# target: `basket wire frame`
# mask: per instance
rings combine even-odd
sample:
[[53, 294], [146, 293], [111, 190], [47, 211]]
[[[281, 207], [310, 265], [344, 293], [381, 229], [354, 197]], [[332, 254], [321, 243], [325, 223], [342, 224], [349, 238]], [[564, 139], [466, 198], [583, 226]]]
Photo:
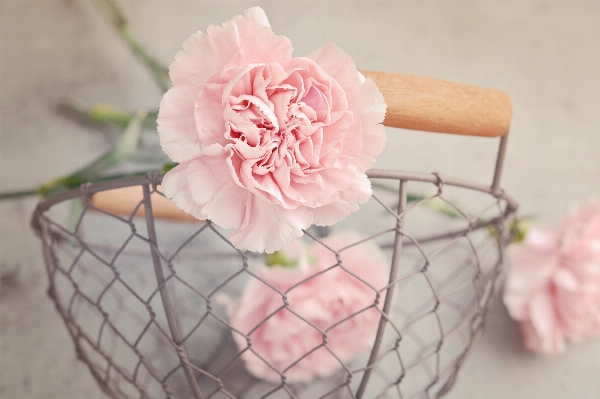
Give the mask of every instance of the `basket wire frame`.
[[[287, 296], [293, 288], [281, 293], [282, 305], [277, 311], [287, 310], [323, 335], [323, 342], [300, 357], [284, 369], [278, 369], [252, 347], [252, 332], [239, 331], [231, 325], [218, 297], [224, 293], [238, 297], [246, 281], [257, 278], [273, 290], [278, 290], [253, 272], [253, 264], [261, 261], [261, 255], [234, 249], [220, 228], [207, 221], [194, 224], [154, 220], [151, 197], [160, 195], [161, 173], [82, 186], [39, 203], [31, 223], [41, 239], [49, 280], [49, 294], [65, 322], [80, 359], [87, 364], [103, 391], [112, 398], [277, 399], [353, 398], [438, 398], [448, 392], [475, 338], [480, 334], [503, 260], [502, 253], [509, 240], [508, 222], [514, 217], [517, 204], [498, 187], [506, 143], [506, 135], [501, 140], [493, 183], [487, 186], [436, 174], [370, 170], [369, 177], [397, 187], [397, 193], [377, 192], [365, 207], [368, 215], [354, 223], [364, 227], [364, 238], [343, 248], [330, 248], [338, 262], [309, 279], [338, 268], [351, 274], [340, 259], [344, 250], [372, 241], [378, 243], [390, 260], [388, 285], [373, 288], [374, 303], [322, 330], [287, 303]], [[360, 313], [374, 309], [380, 316], [375, 339], [369, 351], [350, 362], [342, 362], [328, 343], [329, 331]], [[301, 363], [312, 352], [323, 349], [340, 361], [338, 373], [309, 385], [286, 382], [286, 372]], [[115, 215], [93, 205], [89, 198], [99, 191], [139, 185], [144, 197], [130, 215]], [[259, 380], [245, 371], [242, 355], [250, 350], [282, 377], [276, 384]], [[65, 226], [59, 207], [81, 199], [86, 208], [74, 225]], [[408, 192], [410, 187], [435, 189], [428, 199], [407, 203]], [[426, 209], [434, 200], [453, 210], [459, 217], [450, 219]], [[305, 232], [305, 240], [322, 245], [328, 229], [312, 228]], [[247, 342], [245, 349], [235, 346], [232, 335], [242, 335]], [[470, 194], [476, 197], [468, 206], [461, 206]], [[461, 196], [459, 201], [451, 200], [453, 193]], [[366, 227], [365, 220], [378, 220]], [[369, 286], [360, 275], [352, 275]]]

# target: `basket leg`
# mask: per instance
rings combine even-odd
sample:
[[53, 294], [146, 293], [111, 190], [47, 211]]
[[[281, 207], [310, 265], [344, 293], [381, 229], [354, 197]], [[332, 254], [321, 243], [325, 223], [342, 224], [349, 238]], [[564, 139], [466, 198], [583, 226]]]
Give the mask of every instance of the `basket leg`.
[[[402, 249], [402, 241], [403, 237], [400, 231], [403, 224], [403, 218], [399, 218], [396, 223], [396, 229], [394, 246], [389, 281], [389, 288], [388, 288], [381, 316], [375, 341], [361, 382], [356, 394], [356, 399], [361, 399], [365, 392], [374, 366], [377, 360], [385, 329], [392, 305], [395, 287], [394, 281], [396, 280], [399, 266]], [[400, 180], [399, 191], [398, 215], [407, 207], [407, 180]]]
[[158, 247], [151, 201], [151, 193], [149, 185], [143, 185], [143, 189], [145, 213], [148, 233], [148, 237], [151, 243], [151, 254], [158, 285], [161, 287], [159, 291], [169, 327], [184, 373], [193, 393], [195, 399], [204, 399], [195, 376], [182, 341], [182, 337], [172, 305], [166, 284], [164, 284], [164, 274], [162, 268]]
[[503, 166], [506, 150], [508, 137], [508, 132], [502, 136], [500, 142], [498, 151], [493, 180], [491, 188], [492, 188], [492, 194], [499, 195], [499, 188], [500, 182]]

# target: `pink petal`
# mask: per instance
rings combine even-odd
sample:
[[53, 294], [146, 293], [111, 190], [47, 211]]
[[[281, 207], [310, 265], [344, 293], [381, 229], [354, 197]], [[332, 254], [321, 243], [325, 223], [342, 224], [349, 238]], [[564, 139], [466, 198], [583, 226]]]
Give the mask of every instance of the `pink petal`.
[[[365, 143], [363, 124], [358, 114], [354, 114], [352, 120], [350, 127], [348, 129], [344, 138], [344, 143], [343, 150], [337, 162], [338, 167], [346, 167], [351, 161], [355, 164], [361, 164], [357, 157], [360, 155]], [[361, 165], [361, 171], [366, 170]]]
[[[278, 184], [275, 180], [273, 174], [269, 173], [261, 176], [254, 176], [251, 172], [251, 167], [245, 168], [246, 172], [244, 181], [251, 181], [251, 185], [261, 191], [270, 202], [275, 204], [282, 205], [286, 208], [285, 204], [286, 200], [282, 197], [282, 191]], [[285, 167], [281, 167], [275, 170], [285, 173]], [[290, 208], [294, 209], [299, 206], [295, 204]]]
[[359, 112], [362, 122], [368, 125], [375, 125], [383, 123], [386, 113], [387, 105], [381, 93], [371, 78], [367, 78], [360, 87], [359, 92], [359, 98], [357, 102], [357, 107], [352, 109], [353, 112]]
[[307, 93], [301, 100], [313, 110], [315, 111], [316, 121], [322, 121], [325, 119], [328, 109], [323, 93], [314, 86], [311, 86]]
[[165, 174], [162, 181], [162, 188], [165, 196], [173, 201], [177, 207], [199, 219], [203, 220], [207, 217], [202, 211], [202, 206], [194, 201], [189, 185], [187, 175], [189, 163], [183, 163], [178, 165]]
[[507, 255], [511, 262], [511, 267], [509, 271], [504, 292], [504, 302], [511, 316], [517, 320], [522, 320], [526, 317], [527, 307], [529, 302], [538, 291], [543, 290], [547, 290], [553, 274], [558, 267], [560, 259], [557, 254], [540, 252], [524, 243], [510, 245], [507, 251]]
[[561, 268], [556, 271], [552, 277], [552, 280], [554, 284], [562, 289], [570, 291], [583, 291], [585, 283], [581, 284], [578, 280], [576, 275], [570, 270], [566, 268]]
[[293, 239], [303, 235], [302, 229], [308, 228], [312, 222], [312, 214], [302, 207], [291, 210], [285, 210], [278, 205], [274, 205], [259, 197], [253, 196], [250, 203], [248, 219], [246, 223], [233, 231], [229, 238], [236, 248], [260, 252], [264, 251], [270, 253], [280, 249], [286, 244]]
[[181, 85], [170, 89], [163, 97], [161, 101], [157, 120], [159, 137], [163, 151], [175, 162], [186, 162], [201, 155], [200, 138], [196, 129], [196, 124], [193, 117], [194, 113], [194, 101], [200, 90], [196, 86], [188, 85]]
[[324, 169], [319, 172], [320, 176], [322, 177], [325, 190], [325, 197], [319, 199], [324, 202], [331, 200], [329, 196], [328, 192], [333, 193], [340, 194], [346, 190], [350, 189], [354, 181], [357, 176], [356, 169], [352, 167], [348, 167], [344, 168], [334, 168]]
[[384, 126], [382, 124], [384, 119], [387, 106], [383, 97], [372, 80], [369, 78], [361, 85], [357, 105], [352, 111], [357, 115], [361, 122], [362, 138], [362, 148], [360, 154], [354, 161], [361, 172], [370, 169], [375, 162], [377, 156], [382, 152], [387, 138]]
[[191, 162], [188, 167], [188, 176], [190, 191], [195, 202], [202, 206], [202, 211], [208, 218], [223, 228], [234, 228], [246, 222], [252, 197], [252, 193], [236, 184], [226, 163], [227, 153], [220, 156], [212, 156], [201, 157]]
[[528, 233], [525, 240], [521, 243], [510, 245], [507, 251], [507, 256], [510, 260], [511, 264], [505, 288], [504, 301], [511, 315], [519, 321], [526, 317], [524, 313], [528, 302], [538, 290], [546, 290], [553, 275], [559, 266], [560, 258], [556, 236], [553, 230], [537, 228], [532, 228]]
[[248, 22], [261, 26], [270, 27], [270, 24], [266, 15], [266, 14], [262, 8], [258, 6], [255, 6], [245, 10], [243, 17], [239, 16], [234, 17], [234, 20], [237, 24], [239, 29], [243, 31], [244, 25]]
[[[321, 226], [330, 226], [346, 218], [350, 213], [358, 211], [359, 207], [358, 204], [366, 203], [369, 199], [372, 193], [369, 180], [365, 175], [356, 173], [351, 183], [352, 185], [339, 193], [338, 197], [324, 205], [316, 206], [309, 208], [313, 215], [313, 224]], [[325, 185], [330, 187], [330, 184]]]
[[558, 229], [543, 227], [534, 227], [528, 231], [524, 241], [526, 245], [540, 252], [552, 252], [557, 253], [557, 250], [560, 244], [560, 238]]
[[334, 168], [321, 170], [318, 175], [322, 178], [320, 196], [316, 199], [311, 201], [307, 201], [306, 206], [313, 208], [318, 208], [326, 204], [333, 202], [342, 202], [365, 203], [369, 199], [372, 193], [370, 186], [370, 182], [364, 174], [358, 173], [352, 164], [345, 168]]
[[331, 125], [323, 127], [323, 140], [321, 146], [321, 165], [327, 167], [331, 167], [343, 150], [344, 146], [343, 142], [346, 134], [351, 126], [353, 117], [352, 113], [346, 112], [338, 120], [338, 121]]
[[347, 217], [350, 213], [355, 212], [359, 209], [358, 204], [345, 202], [332, 202], [332, 203], [315, 208], [309, 208], [313, 216], [313, 221], [316, 226], [330, 226]]
[[[239, 329], [246, 334], [256, 327], [269, 313], [269, 308], [284, 306], [282, 295], [272, 288], [254, 277], [250, 277], [250, 280], [247, 282], [241, 297], [239, 301], [241, 305], [238, 307], [238, 311], [233, 318], [236, 322], [235, 327]], [[271, 280], [266, 280], [271, 284]], [[278, 268], [288, 270], [290, 269]]]
[[360, 204], [364, 204], [371, 198], [372, 194], [371, 182], [365, 174], [361, 173], [356, 173], [354, 178], [350, 187], [340, 193], [341, 198], [345, 201], [352, 202], [356, 202]]
[[190, 84], [198, 86], [202, 86], [211, 76], [222, 70], [224, 65], [239, 51], [240, 45], [240, 40], [236, 23], [232, 21], [228, 21], [221, 26], [223, 27], [211, 26], [207, 29], [208, 35], [201, 32], [196, 33], [183, 43], [183, 49], [176, 54], [174, 60], [169, 67], [169, 74], [172, 82], [175, 86], [183, 84]]
[[555, 328], [560, 328], [559, 323], [557, 319], [554, 307], [552, 294], [548, 291], [542, 291], [535, 294], [530, 301], [530, 307], [529, 314], [532, 325], [541, 337], [550, 336]]
[[[362, 243], [343, 250], [340, 254], [344, 267], [354, 274], [363, 279], [378, 289], [384, 288], [387, 284], [388, 276], [387, 277], [388, 262], [379, 246], [371, 240]], [[360, 241], [365, 237], [352, 230], [338, 232], [323, 240], [328, 246], [337, 251]], [[318, 268], [322, 270], [336, 263], [335, 255], [328, 249], [318, 243], [314, 243], [310, 249], [312, 254], [318, 261]]]
[[358, 96], [359, 76], [353, 59], [345, 52], [335, 44], [330, 43], [306, 56], [316, 62], [323, 70], [340, 84], [346, 94], [349, 103], [354, 102]]
[[555, 312], [552, 295], [548, 292], [540, 292], [532, 298], [530, 305], [530, 319], [523, 324], [523, 330], [526, 346], [531, 350], [548, 354], [556, 354], [565, 351], [565, 339], [563, 330], [560, 321]]
[[226, 145], [225, 135], [227, 128], [223, 113], [222, 95], [225, 86], [221, 84], [205, 84], [194, 102], [194, 109], [192, 113], [195, 123], [198, 128], [198, 133], [202, 147], [214, 144]]
[[253, 32], [255, 36], [245, 39], [241, 43], [240, 48], [236, 55], [229, 60], [224, 66], [224, 69], [234, 68], [243, 65], [255, 63], [259, 63], [280, 62], [292, 59], [293, 47], [288, 37], [275, 35], [269, 28], [261, 28]]
[[557, 354], [564, 353], [566, 349], [566, 342], [564, 336], [560, 330], [556, 330], [549, 336], [544, 337], [539, 334], [530, 321], [521, 323], [521, 330], [524, 337], [526, 347], [533, 352], [549, 354]]
[[[213, 75], [224, 69], [229, 69], [226, 65], [240, 50], [245, 41], [254, 41], [257, 36], [264, 38], [268, 42], [273, 34], [264, 11], [257, 6], [246, 10], [244, 16], [237, 16], [226, 22], [220, 27], [211, 25], [207, 30], [207, 34], [198, 32], [183, 43], [183, 49], [176, 54], [175, 59], [169, 68], [170, 76], [174, 85], [187, 84], [202, 85]], [[289, 53], [291, 57], [291, 44], [288, 40], [290, 51]], [[280, 49], [278, 56], [283, 53]], [[244, 65], [239, 63], [235, 66]]]

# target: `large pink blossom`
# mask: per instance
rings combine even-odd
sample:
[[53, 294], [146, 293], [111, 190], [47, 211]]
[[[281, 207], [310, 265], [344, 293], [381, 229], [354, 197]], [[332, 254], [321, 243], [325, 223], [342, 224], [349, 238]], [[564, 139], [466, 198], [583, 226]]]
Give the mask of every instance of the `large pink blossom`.
[[508, 251], [512, 265], [508, 277], [504, 297], [504, 301], [512, 317], [521, 322], [522, 329], [527, 347], [533, 351], [553, 354], [564, 352], [567, 341], [576, 342], [600, 336], [600, 198], [589, 198], [578, 203], [557, 228], [532, 228], [522, 243], [510, 246]]
[[[245, 350], [242, 357], [249, 372], [262, 379], [280, 383], [283, 372], [288, 383], [308, 382], [316, 378], [326, 377], [338, 371], [358, 354], [372, 347], [381, 313], [375, 307], [377, 294], [387, 286], [387, 262], [380, 248], [370, 241], [341, 251], [341, 264], [337, 267], [338, 261], [332, 251], [317, 243], [307, 249], [298, 239], [286, 246], [282, 252], [288, 260], [295, 261], [295, 267], [272, 266], [260, 265], [254, 271], [259, 279], [253, 277], [246, 285], [240, 299], [229, 303], [228, 311], [235, 341], [240, 350]], [[345, 231], [325, 239], [324, 244], [337, 251], [364, 238], [353, 232]], [[383, 308], [384, 292], [379, 295], [379, 308]], [[245, 336], [249, 338], [249, 346]]]
[[280, 249], [312, 224], [332, 225], [358, 209], [358, 204], [366, 202], [372, 193], [370, 183], [364, 172], [372, 166], [385, 143], [384, 118], [386, 105], [375, 84], [358, 72], [352, 59], [332, 43], [304, 57], [292, 58], [293, 48], [288, 38], [274, 34], [262, 9], [254, 7], [220, 26], [210, 26], [206, 34], [199, 32], [188, 39], [170, 66], [170, 76], [174, 86], [162, 98], [158, 120], [158, 130], [163, 151], [179, 165], [166, 174], [162, 184], [164, 192], [178, 207], [200, 219], [209, 219], [218, 225], [233, 230], [230, 239], [236, 248], [270, 252]]

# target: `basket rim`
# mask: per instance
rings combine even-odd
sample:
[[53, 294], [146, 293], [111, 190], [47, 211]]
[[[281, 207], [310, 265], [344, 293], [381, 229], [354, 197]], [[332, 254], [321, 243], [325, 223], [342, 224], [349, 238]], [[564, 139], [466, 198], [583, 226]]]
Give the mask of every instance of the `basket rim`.
[[[514, 212], [518, 207], [517, 201], [509, 195], [502, 189], [495, 190], [492, 186], [474, 182], [464, 179], [447, 176], [439, 173], [410, 172], [395, 170], [372, 169], [365, 172], [368, 178], [373, 179], [381, 179], [415, 181], [430, 183], [441, 183], [452, 186], [478, 191], [489, 194], [497, 198], [504, 199], [507, 203], [508, 209]], [[155, 186], [161, 184], [163, 178], [165, 174], [158, 172], [149, 172], [145, 175], [115, 179], [96, 183], [84, 183], [79, 187], [52, 196], [39, 202], [35, 210], [33, 220], [38, 215], [46, 211], [56, 204], [61, 202], [79, 197], [88, 197], [98, 192], [139, 185], [151, 185]]]

